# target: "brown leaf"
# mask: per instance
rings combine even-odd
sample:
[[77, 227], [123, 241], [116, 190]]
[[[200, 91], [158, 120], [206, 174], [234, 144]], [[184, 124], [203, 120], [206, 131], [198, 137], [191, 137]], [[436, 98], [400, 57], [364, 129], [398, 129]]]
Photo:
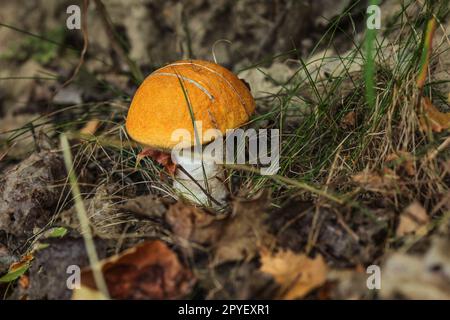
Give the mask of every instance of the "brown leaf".
[[356, 123], [356, 115], [355, 111], [351, 111], [345, 115], [341, 121], [341, 123], [342, 127], [346, 128], [350, 128], [355, 127]]
[[165, 219], [170, 226], [174, 234], [185, 240], [202, 244], [209, 244], [214, 243], [221, 237], [224, 224], [224, 220], [219, 219], [197, 207], [185, 204], [181, 202], [177, 202], [169, 208], [165, 215]]
[[100, 123], [98, 119], [92, 119], [91, 121], [90, 119], [80, 131], [81, 134], [90, 135], [94, 135], [98, 128]]
[[430, 130], [436, 132], [440, 132], [446, 130], [450, 128], [450, 113], [444, 113], [440, 111], [436, 108], [428, 97], [422, 97], [422, 114], [419, 118], [419, 124], [421, 130], [426, 132]]
[[17, 270], [30, 263], [34, 258], [34, 256], [30, 253], [27, 254], [21, 257], [20, 261], [12, 263], [8, 270], [11, 272], [13, 272]]
[[138, 154], [136, 162], [138, 165], [140, 161], [145, 157], [149, 157], [158, 163], [162, 165], [168, 173], [172, 176], [174, 176], [176, 169], [176, 164], [172, 162], [171, 155], [170, 153], [165, 152], [158, 150], [150, 148], [145, 148]]
[[164, 212], [166, 212], [166, 207], [163, 202], [161, 198], [153, 195], [145, 195], [139, 196], [128, 200], [122, 204], [117, 205], [118, 210], [124, 210], [132, 213], [136, 215], [144, 216], [145, 217], [158, 218], [163, 216]]
[[[178, 299], [183, 297], [190, 292], [195, 282], [195, 278], [189, 269], [185, 268], [180, 262], [177, 256], [164, 242], [157, 240], [142, 243], [117, 255], [105, 260], [101, 261], [102, 271], [103, 272], [110, 296], [114, 299]], [[73, 299], [77, 299], [100, 298], [94, 280], [92, 271], [89, 269], [82, 271], [82, 289], [74, 291]]]
[[319, 290], [319, 294], [325, 288], [329, 287], [328, 295], [325, 299], [340, 300], [344, 299], [349, 300], [366, 300], [371, 298], [371, 291], [367, 287], [367, 281], [368, 275], [365, 268], [358, 264], [355, 269], [333, 269], [328, 273], [326, 285]]
[[400, 168], [404, 169], [407, 175], [412, 176], [416, 175], [416, 170], [414, 161], [414, 157], [408, 152], [404, 151], [398, 151], [398, 152], [390, 154], [386, 157], [386, 161], [388, 162], [392, 162], [397, 166]]
[[419, 202], [416, 201], [411, 204], [404, 210], [400, 216], [400, 220], [396, 232], [396, 236], [405, 236], [403, 235], [422, 233], [426, 230], [422, 227], [425, 227], [429, 222], [429, 218], [425, 209]]
[[387, 257], [382, 268], [382, 285], [379, 294], [382, 299], [397, 299], [399, 298], [417, 300], [450, 300], [450, 261], [448, 254], [450, 247], [450, 241], [447, 237], [432, 236], [429, 249], [423, 255], [395, 252]]
[[285, 251], [281, 251], [274, 255], [267, 250], [262, 250], [261, 255], [261, 271], [272, 275], [277, 283], [280, 285], [279, 298], [284, 299], [296, 299], [304, 297], [312, 290], [324, 284], [327, 276], [327, 266], [322, 256], [318, 255], [313, 259], [303, 254], [296, 254], [289, 250]]
[[213, 265], [218, 265], [224, 262], [233, 261], [249, 260], [256, 256], [259, 247], [264, 244], [272, 242], [273, 238], [269, 235], [265, 223], [268, 198], [264, 193], [252, 200], [238, 201], [233, 202], [233, 210], [234, 214], [226, 223], [223, 230], [223, 234], [216, 244], [215, 248], [215, 252], [213, 260]]
[[19, 282], [19, 286], [23, 289], [27, 289], [29, 287], [30, 281], [28, 276], [26, 275], [22, 275], [19, 279], [18, 284]]
[[384, 192], [389, 191], [396, 188], [399, 177], [391, 169], [385, 168], [382, 173], [377, 172], [373, 171], [364, 171], [356, 174], [352, 176], [352, 180], [356, 183], [362, 187], [368, 190], [379, 192]]

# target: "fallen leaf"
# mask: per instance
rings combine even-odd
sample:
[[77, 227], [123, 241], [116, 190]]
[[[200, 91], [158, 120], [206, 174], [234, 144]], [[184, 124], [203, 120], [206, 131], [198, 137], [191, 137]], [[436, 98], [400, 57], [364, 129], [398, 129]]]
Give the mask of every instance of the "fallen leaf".
[[386, 157], [386, 161], [389, 163], [390, 162], [394, 163], [394, 165], [405, 170], [406, 174], [410, 176], [415, 176], [416, 172], [414, 158], [409, 152], [403, 151], [398, 151], [398, 152], [390, 154]]
[[447, 281], [447, 283], [450, 287], [450, 258], [449, 254], [450, 250], [450, 238], [447, 236], [443, 236], [435, 235], [431, 240], [431, 245], [430, 247], [424, 256], [423, 262], [427, 271], [432, 273], [435, 277], [440, 278], [440, 281]]
[[117, 206], [119, 210], [123, 210], [140, 216], [155, 218], [158, 218], [163, 216], [167, 209], [163, 201], [159, 197], [152, 195], [142, 195], [144, 196], [139, 196], [135, 198], [127, 200], [126, 202]]
[[367, 286], [367, 278], [368, 276], [364, 267], [361, 271], [361, 265], [359, 265], [354, 269], [338, 269], [330, 270], [327, 276], [327, 286], [322, 287], [319, 291], [319, 295], [323, 289], [329, 289], [325, 298], [329, 300], [359, 300], [370, 299], [372, 294], [370, 289]]
[[176, 164], [172, 162], [171, 155], [170, 153], [165, 152], [158, 150], [150, 148], [144, 148], [137, 156], [136, 164], [137, 166], [144, 157], [149, 157], [158, 163], [162, 165], [168, 173], [172, 176], [174, 176], [176, 169]]
[[90, 135], [94, 135], [98, 128], [100, 123], [98, 119], [92, 119], [91, 121], [90, 119], [80, 131], [81, 134]]
[[450, 128], [450, 113], [444, 113], [440, 111], [436, 108], [428, 97], [422, 97], [422, 114], [419, 118], [419, 124], [421, 130], [426, 132], [430, 130], [436, 132], [440, 132], [446, 130]]
[[312, 290], [321, 286], [325, 283], [327, 275], [327, 266], [322, 256], [318, 254], [313, 260], [304, 254], [296, 254], [289, 250], [285, 251], [281, 251], [274, 255], [267, 250], [262, 250], [261, 255], [261, 271], [272, 275], [277, 283], [280, 285], [279, 298], [288, 300], [302, 298], [308, 294]]
[[26, 254], [20, 259], [21, 260], [12, 264], [11, 265], [9, 270], [11, 271], [15, 271], [21, 268], [25, 265], [29, 264], [33, 259], [34, 258], [32, 254]]
[[19, 279], [19, 284], [21, 288], [26, 289], [29, 287], [30, 281], [28, 276], [26, 275], [22, 275]]
[[343, 118], [341, 122], [341, 125], [345, 128], [350, 128], [355, 127], [356, 123], [356, 115], [355, 111], [350, 111], [350, 112], [346, 114]]
[[412, 255], [401, 253], [395, 253], [389, 256], [382, 267], [382, 284], [379, 296], [383, 299], [396, 299], [400, 298], [404, 299], [437, 300], [450, 300], [450, 260], [447, 255], [450, 249], [450, 243], [448, 238], [434, 237], [432, 238], [430, 247], [424, 255]]
[[396, 232], [396, 236], [404, 236], [410, 234], [422, 234], [426, 231], [424, 227], [429, 223], [429, 218], [425, 209], [419, 202], [416, 201], [411, 204], [402, 212], [400, 216], [400, 220]]
[[356, 174], [352, 176], [352, 180], [359, 185], [364, 188], [368, 190], [379, 192], [389, 192], [396, 188], [399, 177], [391, 170], [386, 168], [381, 172], [369, 171], [367, 170]]
[[[159, 240], [154, 240], [142, 243], [117, 255], [100, 262], [102, 271], [106, 281], [111, 298], [116, 299], [178, 299], [183, 297], [190, 293], [195, 283], [195, 279], [191, 271], [182, 265], [177, 256], [165, 243]], [[95, 284], [92, 271], [88, 269], [82, 271], [82, 290], [74, 289], [73, 296], [74, 300], [94, 298], [101, 298]]]
[[185, 204], [181, 202], [177, 202], [169, 208], [165, 216], [165, 219], [170, 226], [174, 234], [182, 239], [201, 244], [208, 244], [215, 243], [222, 235], [224, 224], [224, 219], [219, 219], [203, 210], [197, 207]]
[[241, 200], [233, 202], [233, 216], [226, 221], [221, 237], [214, 246], [215, 251], [212, 264], [213, 266], [230, 261], [248, 261], [257, 255], [258, 248], [273, 241], [273, 237], [269, 233], [265, 224], [266, 215], [266, 211], [268, 203], [268, 199], [267, 194], [263, 193], [252, 200]]

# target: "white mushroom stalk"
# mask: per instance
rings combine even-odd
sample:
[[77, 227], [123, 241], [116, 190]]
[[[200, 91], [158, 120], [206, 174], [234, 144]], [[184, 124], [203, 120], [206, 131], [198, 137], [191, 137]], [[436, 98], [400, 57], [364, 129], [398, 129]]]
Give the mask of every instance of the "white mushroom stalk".
[[225, 184], [225, 174], [223, 166], [218, 163], [216, 159], [193, 152], [191, 148], [187, 148], [172, 153], [173, 160], [177, 165], [173, 187], [175, 192], [180, 196], [202, 206], [208, 206], [218, 210], [226, 204], [226, 198], [229, 194]]

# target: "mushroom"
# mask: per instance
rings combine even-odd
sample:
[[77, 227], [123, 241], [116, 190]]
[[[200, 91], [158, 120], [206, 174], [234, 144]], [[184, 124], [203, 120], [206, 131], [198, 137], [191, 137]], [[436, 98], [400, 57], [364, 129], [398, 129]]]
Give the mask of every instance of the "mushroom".
[[[223, 168], [216, 159], [198, 155], [207, 144], [221, 137], [208, 134], [212, 128], [223, 136], [228, 130], [237, 128], [247, 122], [255, 109], [255, 102], [246, 84], [230, 71], [219, 65], [211, 62], [199, 60], [182, 60], [167, 65], [155, 71], [147, 77], [137, 90], [133, 98], [126, 121], [126, 129], [131, 138], [143, 145], [160, 150], [171, 151], [173, 160], [177, 165], [173, 187], [179, 195], [201, 205], [210, 205], [217, 207], [223, 205], [228, 192], [224, 182], [225, 177]], [[189, 134], [183, 136], [177, 135], [181, 130]]]

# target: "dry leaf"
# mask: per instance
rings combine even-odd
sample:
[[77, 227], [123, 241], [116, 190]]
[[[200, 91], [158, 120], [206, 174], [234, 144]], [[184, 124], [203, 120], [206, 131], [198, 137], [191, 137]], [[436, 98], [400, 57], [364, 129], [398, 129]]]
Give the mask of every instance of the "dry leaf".
[[145, 157], [149, 157], [154, 160], [158, 163], [164, 166], [165, 170], [172, 176], [174, 176], [176, 169], [176, 164], [172, 162], [171, 155], [170, 153], [165, 152], [158, 150], [150, 148], [144, 148], [138, 155], [137, 157], [136, 164], [140, 164], [138, 163]]
[[91, 119], [93, 120], [89, 120], [85, 125], [80, 131], [81, 134], [90, 135], [94, 135], [98, 128], [100, 123], [99, 120], [95, 119]]
[[289, 250], [279, 252], [273, 256], [268, 250], [262, 250], [261, 255], [261, 271], [272, 275], [276, 281], [280, 286], [279, 298], [284, 299], [295, 299], [302, 298], [312, 290], [324, 284], [327, 276], [327, 266], [322, 256], [318, 255], [313, 259], [303, 254], [296, 254]]
[[235, 201], [233, 204], [233, 212], [235, 213], [230, 219], [226, 221], [221, 238], [218, 241], [215, 246], [215, 251], [212, 265], [218, 265], [224, 262], [231, 261], [239, 261], [243, 260], [247, 261], [256, 256], [259, 247], [274, 240], [268, 232], [265, 224], [266, 214], [266, 210], [268, 203], [268, 196], [264, 193], [254, 199], [242, 201]]
[[[117, 255], [105, 260], [101, 261], [101, 266], [111, 299], [178, 299], [183, 297], [190, 292], [195, 282], [195, 278], [189, 269], [185, 268], [180, 262], [176, 254], [164, 243], [158, 240], [153, 240], [142, 243]], [[92, 271], [89, 269], [82, 271], [82, 290], [74, 290], [73, 299], [77, 300], [81, 299], [100, 298], [101, 296], [96, 288]]]
[[440, 132], [446, 130], [450, 128], [450, 113], [444, 113], [440, 111], [436, 108], [428, 97], [422, 97], [422, 110], [423, 114], [419, 117], [419, 121], [420, 129], [426, 132], [430, 130], [436, 132]]
[[19, 269], [26, 265], [28, 265], [34, 258], [34, 256], [30, 253], [28, 254], [27, 254], [22, 257], [21, 257], [20, 261], [12, 263], [9, 269], [10, 272], [14, 272], [14, 271]]
[[380, 292], [381, 299], [396, 299], [400, 298], [407, 299], [411, 299], [450, 300], [450, 260], [447, 255], [450, 249], [450, 240], [446, 237], [433, 236], [431, 245], [427, 252], [422, 256], [399, 253], [395, 253], [388, 257], [382, 268], [382, 284]]
[[388, 162], [392, 162], [400, 168], [404, 169], [407, 175], [412, 176], [414, 176], [416, 173], [414, 158], [409, 152], [403, 151], [398, 151], [398, 152], [390, 154], [386, 157], [386, 161]]
[[426, 231], [424, 228], [429, 222], [429, 218], [426, 211], [423, 207], [419, 202], [416, 201], [411, 204], [404, 210], [400, 216], [400, 220], [396, 232], [396, 236], [403, 236], [409, 234], [421, 234]]
[[356, 174], [352, 176], [353, 182], [357, 183], [362, 187], [368, 190], [379, 192], [387, 192], [391, 191], [397, 187], [397, 183], [399, 178], [391, 169], [385, 168], [382, 173], [375, 172], [371, 171], [364, 171]]
[[344, 116], [341, 122], [341, 125], [345, 128], [350, 128], [355, 127], [356, 123], [356, 115], [355, 111], [351, 111]]
[[29, 287], [30, 281], [28, 276], [26, 275], [22, 275], [19, 279], [19, 286], [23, 289], [27, 289]]
[[336, 269], [332, 270], [328, 273], [326, 285], [320, 289], [319, 294], [325, 289], [329, 288], [328, 295], [323, 298], [330, 300], [357, 300], [370, 299], [372, 293], [367, 286], [367, 281], [368, 275], [365, 268], [359, 265], [354, 269]]
[[166, 211], [166, 207], [162, 199], [156, 196], [152, 195], [143, 195], [130, 199], [123, 203], [117, 205], [117, 209], [133, 213], [133, 214], [141, 216], [155, 218], [161, 218]]
[[181, 202], [177, 202], [169, 208], [165, 215], [165, 219], [170, 226], [174, 234], [183, 239], [193, 242], [203, 244], [209, 244], [214, 243], [221, 237], [224, 225], [224, 220], [219, 219], [197, 207], [185, 204]]

